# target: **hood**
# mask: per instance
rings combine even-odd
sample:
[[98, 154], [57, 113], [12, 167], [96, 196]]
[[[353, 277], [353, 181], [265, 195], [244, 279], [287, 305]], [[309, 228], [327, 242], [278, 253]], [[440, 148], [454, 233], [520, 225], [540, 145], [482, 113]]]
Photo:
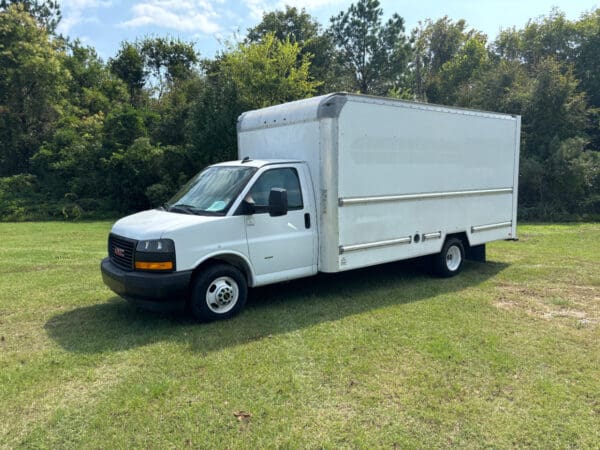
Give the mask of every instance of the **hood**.
[[204, 223], [213, 222], [224, 219], [224, 216], [203, 216], [171, 212], [155, 209], [145, 211], [124, 217], [116, 222], [112, 228], [112, 233], [128, 238], [137, 240], [148, 239], [158, 239], [162, 237], [164, 233], [178, 230]]

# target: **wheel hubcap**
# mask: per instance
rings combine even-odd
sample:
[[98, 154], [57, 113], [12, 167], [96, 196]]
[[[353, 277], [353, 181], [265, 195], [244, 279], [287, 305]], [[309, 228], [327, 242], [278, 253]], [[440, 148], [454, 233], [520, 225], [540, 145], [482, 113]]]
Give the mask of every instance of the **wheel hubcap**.
[[454, 246], [449, 247], [446, 256], [446, 265], [449, 271], [454, 271], [458, 269], [462, 261], [462, 255], [460, 250], [458, 246], [452, 245]]
[[214, 312], [220, 314], [226, 313], [235, 307], [239, 297], [239, 288], [237, 283], [232, 277], [218, 277], [210, 283], [206, 293], [206, 302], [209, 309]]

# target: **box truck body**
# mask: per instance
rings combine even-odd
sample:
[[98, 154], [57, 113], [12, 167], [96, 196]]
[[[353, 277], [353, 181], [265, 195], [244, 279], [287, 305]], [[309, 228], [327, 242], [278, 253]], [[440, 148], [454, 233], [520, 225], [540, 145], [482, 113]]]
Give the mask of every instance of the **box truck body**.
[[239, 156], [259, 159], [284, 158], [306, 161], [310, 169], [317, 198], [317, 215], [319, 219], [319, 271], [333, 272], [440, 252], [446, 235], [464, 232], [471, 247], [495, 240], [516, 238], [518, 165], [520, 130], [520, 118], [515, 116], [347, 94], [336, 94], [244, 113], [238, 123]]
[[109, 257], [102, 262], [103, 281], [120, 296], [144, 306], [189, 306], [197, 317], [208, 320], [230, 317], [242, 308], [247, 288], [312, 275], [318, 272], [337, 272], [420, 256], [435, 255], [435, 264], [444, 276], [457, 273], [467, 255], [483, 256], [485, 242], [516, 238], [517, 188], [520, 129], [520, 117], [516, 116], [341, 93], [322, 96], [247, 112], [238, 119], [238, 151], [240, 160], [213, 165], [197, 176], [165, 208], [134, 214], [116, 222], [109, 237]]

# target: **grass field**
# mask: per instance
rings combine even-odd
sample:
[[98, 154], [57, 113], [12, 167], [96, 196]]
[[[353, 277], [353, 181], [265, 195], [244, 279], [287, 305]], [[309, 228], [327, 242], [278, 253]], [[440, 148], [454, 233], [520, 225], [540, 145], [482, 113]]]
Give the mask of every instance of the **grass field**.
[[230, 321], [200, 325], [185, 317], [138, 311], [113, 295], [101, 282], [99, 268], [110, 223], [0, 223], [0, 447], [173, 448], [317, 448], [390, 448], [475, 447], [598, 448], [600, 444], [600, 224], [520, 226], [520, 242], [501, 242], [488, 245], [488, 263], [467, 263], [462, 274], [452, 279], [434, 279], [410, 263], [400, 263], [335, 275], [323, 276], [255, 290], [242, 314]]

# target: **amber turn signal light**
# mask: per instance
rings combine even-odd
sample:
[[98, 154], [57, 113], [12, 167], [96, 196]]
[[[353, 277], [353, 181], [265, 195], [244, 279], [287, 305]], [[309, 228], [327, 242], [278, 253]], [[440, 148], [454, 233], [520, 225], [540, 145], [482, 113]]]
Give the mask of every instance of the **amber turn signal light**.
[[151, 262], [135, 261], [135, 268], [142, 270], [173, 270], [173, 261], [159, 262]]

